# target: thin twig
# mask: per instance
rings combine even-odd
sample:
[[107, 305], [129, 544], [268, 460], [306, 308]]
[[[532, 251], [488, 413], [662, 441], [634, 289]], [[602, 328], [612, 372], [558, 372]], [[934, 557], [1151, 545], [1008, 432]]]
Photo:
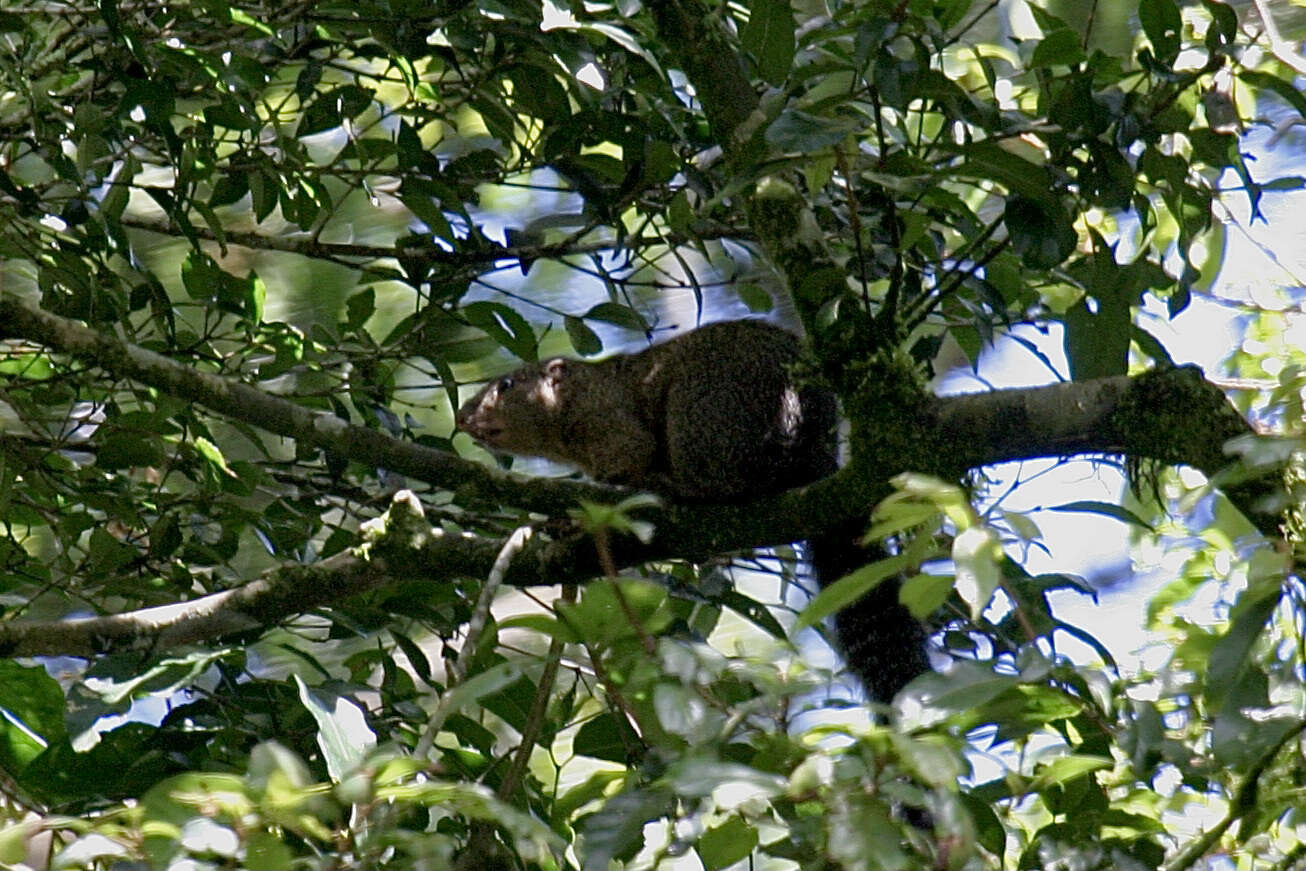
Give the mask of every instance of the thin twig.
[[1273, 19], [1268, 3], [1264, 0], [1252, 0], [1252, 4], [1255, 8], [1264, 26], [1264, 36], [1268, 40], [1271, 51], [1276, 58], [1293, 69], [1300, 74], [1306, 75], [1306, 59], [1293, 48], [1291, 44], [1282, 37]]
[[1299, 737], [1306, 728], [1306, 722], [1302, 722], [1288, 732], [1259, 758], [1231, 799], [1227, 813], [1219, 822], [1178, 853], [1172, 862], [1166, 867], [1166, 871], [1185, 871], [1195, 865], [1216, 844], [1231, 825], [1255, 807], [1260, 777], [1280, 750], [1290, 741]]
[[525, 525], [516, 529], [505, 541], [482, 588], [474, 611], [469, 621], [465, 639], [457, 659], [450, 665], [451, 683], [461, 683], [466, 677], [467, 667], [475, 651], [488, 620], [491, 606], [511, 562], [524, 547], [532, 535], [532, 527]]

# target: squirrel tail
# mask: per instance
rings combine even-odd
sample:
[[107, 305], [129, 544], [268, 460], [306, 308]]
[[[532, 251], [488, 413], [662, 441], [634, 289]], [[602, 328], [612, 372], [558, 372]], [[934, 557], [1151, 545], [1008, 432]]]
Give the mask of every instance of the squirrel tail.
[[[926, 650], [927, 633], [924, 626], [899, 601], [900, 579], [890, 576], [860, 599], [841, 610], [835, 617], [836, 636], [848, 665], [860, 678], [871, 701], [886, 704], [912, 679], [931, 670]], [[811, 561], [817, 582], [823, 588], [877, 557], [878, 550], [859, 547], [857, 540], [862, 532], [860, 526], [824, 535], [810, 542]]]

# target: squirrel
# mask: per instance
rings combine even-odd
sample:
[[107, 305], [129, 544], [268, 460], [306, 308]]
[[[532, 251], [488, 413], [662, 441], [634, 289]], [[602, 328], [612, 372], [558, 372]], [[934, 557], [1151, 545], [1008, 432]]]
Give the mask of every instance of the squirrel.
[[[797, 383], [790, 369], [801, 353], [798, 338], [783, 329], [754, 319], [712, 323], [636, 353], [615, 355], [593, 363], [557, 357], [530, 365], [492, 381], [458, 409], [456, 427], [493, 451], [542, 457], [574, 465], [597, 481], [650, 490], [678, 502], [736, 504], [806, 484], [836, 470], [838, 403], [833, 392], [819, 385]], [[928, 669], [924, 628], [898, 600], [898, 584], [890, 579], [835, 616], [837, 636], [849, 665], [861, 678], [871, 700], [887, 703], [910, 680]], [[817, 583], [825, 586], [873, 557], [855, 544], [860, 528], [823, 535], [809, 544]]]

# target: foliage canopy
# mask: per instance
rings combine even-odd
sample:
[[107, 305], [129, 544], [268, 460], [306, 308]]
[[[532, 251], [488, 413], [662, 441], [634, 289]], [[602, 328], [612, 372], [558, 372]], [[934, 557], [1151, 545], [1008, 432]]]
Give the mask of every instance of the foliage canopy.
[[[1214, 297], [1230, 229], [1303, 181], [1261, 176], [1244, 148], [1291, 148], [1306, 105], [1292, 78], [1304, 70], [1259, 3], [1013, 4], [1021, 14], [971, 0], [717, 3], [692, 0], [128, 4], [13, 1], [0, 11], [0, 440], [0, 763], [12, 825], [0, 833], [0, 862], [78, 868], [1030, 868], [1191, 868], [1225, 850], [1237, 866], [1295, 867], [1306, 850], [1301, 812], [1303, 687], [1294, 482], [1306, 361], [1289, 305], [1235, 299], [1249, 340], [1230, 356], [1234, 405], [1278, 434], [1260, 441], [1193, 373], [1150, 387], [1130, 375], [1171, 364], [1158, 322]], [[806, 331], [813, 377], [836, 387], [852, 420], [852, 469], [831, 487], [719, 512], [665, 505], [589, 483], [511, 475], [450, 428], [461, 387], [552, 352], [588, 355], [716, 318], [766, 313]], [[1140, 673], [1118, 673], [1102, 641], [1058, 618], [1048, 600], [1082, 580], [1022, 568], [1039, 528], [984, 482], [989, 463], [1079, 453], [1127, 458], [1137, 486], [1115, 503], [1081, 500], [1060, 506], [1130, 523], [1139, 561], [1170, 548], [1144, 619], [1169, 650]], [[795, 648], [796, 634], [891, 570], [905, 573], [904, 602], [934, 621], [941, 672], [920, 679], [877, 721]], [[1059, 391], [975, 397], [890, 411], [876, 361], [976, 360], [994, 342], [1019, 343], [1053, 369], [1037, 332], [1063, 337], [1071, 382]], [[893, 560], [831, 588], [795, 621], [793, 542], [844, 516], [865, 519], [874, 533], [895, 540]], [[765, 545], [751, 582], [734, 586], [718, 556]], [[1213, 603], [1222, 620], [1193, 620], [1191, 602]], [[614, 559], [629, 577], [586, 583]], [[1220, 450], [1238, 432], [1236, 469]]]

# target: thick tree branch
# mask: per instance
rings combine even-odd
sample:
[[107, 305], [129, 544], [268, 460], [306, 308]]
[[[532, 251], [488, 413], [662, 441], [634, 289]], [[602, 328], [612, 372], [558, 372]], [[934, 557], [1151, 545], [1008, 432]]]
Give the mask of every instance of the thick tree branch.
[[340, 553], [313, 566], [288, 565], [270, 571], [262, 577], [239, 588], [172, 605], [154, 607], [117, 615], [50, 621], [19, 621], [0, 623], [0, 656], [67, 655], [89, 657], [112, 650], [161, 650], [265, 628], [283, 620], [414, 575], [412, 560], [424, 556], [427, 561], [417, 564], [416, 576], [421, 577], [424, 566], [438, 565], [457, 576], [476, 564], [475, 556], [481, 548], [468, 539], [443, 535], [425, 522], [418, 501], [409, 493], [400, 493], [364, 546]]
[[758, 107], [759, 100], [744, 72], [740, 57], [718, 18], [719, 13], [694, 0], [655, 0], [649, 4], [660, 36], [672, 51], [693, 85], [717, 140], [729, 153], [742, 143], [735, 141], [742, 125]]
[[513, 503], [528, 510], [558, 514], [582, 499], [601, 500], [614, 498], [615, 489], [589, 483], [527, 479], [410, 442], [399, 440], [375, 430], [349, 423], [330, 413], [309, 409], [246, 384], [195, 369], [126, 342], [105, 331], [92, 330], [72, 320], [29, 307], [10, 295], [0, 295], [0, 339], [25, 339], [104, 370], [113, 377], [131, 379], [232, 418], [321, 449], [347, 459], [388, 470], [447, 489], [470, 487], [477, 497]]
[[[1228, 438], [1251, 431], [1218, 391], [1191, 368], [1144, 375], [941, 398], [896, 419], [912, 429], [907, 439], [929, 447], [915, 472], [977, 466], [1014, 459], [1083, 454], [1124, 454], [1192, 465], [1211, 475], [1227, 463], [1222, 449]], [[384, 546], [343, 553], [312, 566], [284, 566], [241, 588], [187, 602], [108, 617], [0, 624], [0, 653], [92, 655], [109, 649], [167, 647], [251, 631], [390, 583], [416, 579], [439, 583], [487, 573], [502, 545], [499, 541], [441, 534], [421, 522], [403, 535], [387, 532]], [[558, 515], [582, 498], [611, 502], [626, 494], [620, 489], [579, 482], [513, 476], [346, 423], [228, 379], [200, 372], [62, 318], [27, 308], [12, 298], [0, 297], [0, 337], [28, 339], [104, 368], [111, 376], [131, 378], [250, 424], [335, 451], [347, 459], [380, 465], [450, 489], [470, 484], [494, 501]], [[657, 533], [647, 545], [630, 540], [614, 542], [613, 557], [621, 568], [671, 557], [694, 559], [804, 539], [861, 517], [889, 490], [887, 479], [904, 470], [903, 459], [886, 456], [805, 487], [745, 506], [668, 506], [653, 517]], [[510, 567], [504, 581], [521, 586], [573, 583], [601, 573], [593, 542], [576, 535], [556, 541], [537, 535]], [[1274, 533], [1277, 517], [1257, 514], [1261, 493], [1230, 494], [1263, 531]], [[420, 516], [414, 500], [408, 513]]]
[[1120, 454], [1190, 465], [1211, 476], [1230, 462], [1222, 447], [1229, 439], [1253, 431], [1218, 388], [1206, 381], [1195, 366], [1158, 371], [1137, 377], [1120, 376], [1056, 384], [1033, 389], [1012, 389], [962, 395], [938, 400], [933, 417], [944, 439], [959, 452], [956, 457], [967, 467], [1038, 457], [1091, 453]]

